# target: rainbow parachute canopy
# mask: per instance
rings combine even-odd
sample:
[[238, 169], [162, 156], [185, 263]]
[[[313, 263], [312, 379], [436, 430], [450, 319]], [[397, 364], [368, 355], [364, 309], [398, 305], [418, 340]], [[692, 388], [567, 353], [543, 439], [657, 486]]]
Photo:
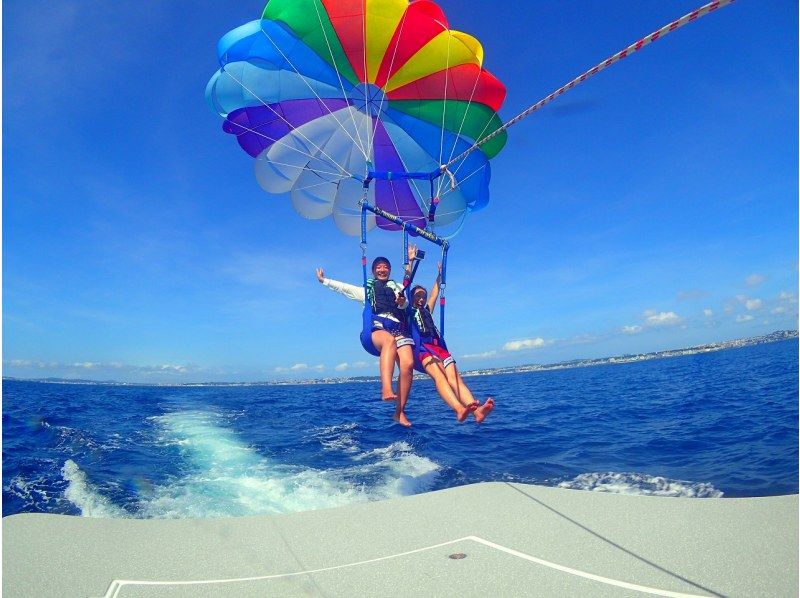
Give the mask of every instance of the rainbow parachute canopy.
[[[434, 177], [442, 165], [503, 125], [497, 113], [505, 97], [505, 86], [482, 67], [483, 51], [479, 41], [464, 33], [451, 30], [441, 9], [431, 0], [270, 0], [261, 18], [232, 30], [219, 40], [217, 51], [221, 67], [208, 83], [206, 97], [212, 108], [225, 119], [223, 131], [235, 135], [241, 148], [256, 159], [255, 171], [258, 182], [268, 193], [288, 193], [298, 214], [315, 220], [330, 216], [345, 234], [359, 235], [362, 182], [370, 171], [383, 173], [430, 172]], [[458, 184], [454, 189], [446, 176], [431, 182], [416, 179], [378, 178], [369, 188], [370, 203], [424, 229], [432, 197], [440, 197], [436, 212], [436, 226], [458, 226], [467, 212], [483, 208], [488, 201], [489, 160], [501, 150], [507, 139], [504, 131], [449, 168]], [[369, 225], [397, 231], [398, 225], [370, 214]]]

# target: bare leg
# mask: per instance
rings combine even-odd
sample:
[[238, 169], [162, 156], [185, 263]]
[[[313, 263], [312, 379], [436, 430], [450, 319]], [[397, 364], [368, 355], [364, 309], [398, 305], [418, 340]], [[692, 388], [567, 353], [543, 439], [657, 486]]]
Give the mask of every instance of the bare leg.
[[380, 352], [379, 365], [381, 384], [381, 392], [382, 400], [392, 401], [398, 399], [392, 388], [392, 381], [394, 370], [394, 365], [397, 354], [397, 350], [394, 337], [388, 332], [384, 330], [377, 330], [372, 332], [372, 341], [374, 345]]
[[449, 383], [459, 401], [462, 405], [467, 406], [476, 402], [474, 397], [469, 389], [464, 382], [458, 371], [455, 363], [452, 363], [445, 368], [445, 372]]
[[461, 403], [453, 391], [448, 381], [440, 361], [433, 357], [428, 357], [423, 366], [434, 382], [438, 393], [448, 406], [450, 406], [456, 413], [457, 421], [462, 422], [467, 418], [469, 411], [466, 406]]
[[412, 347], [407, 345], [396, 349], [396, 353], [399, 367], [398, 388], [398, 397], [394, 419], [403, 426], [410, 427], [411, 423], [407, 418], [404, 411], [410, 392], [413, 376], [413, 369], [414, 361]]
[[463, 406], [474, 406], [472, 410], [477, 423], [482, 423], [494, 407], [494, 400], [490, 396], [481, 406], [475, 399], [468, 387], [467, 387], [458, 371], [455, 363], [451, 363], [445, 370], [448, 378], [448, 382], [453, 389], [459, 389], [454, 393]]

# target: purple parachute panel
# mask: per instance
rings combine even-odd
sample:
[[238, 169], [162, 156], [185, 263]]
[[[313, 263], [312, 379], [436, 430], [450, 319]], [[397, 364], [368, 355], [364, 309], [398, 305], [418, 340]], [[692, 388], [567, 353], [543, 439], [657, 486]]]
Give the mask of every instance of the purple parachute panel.
[[326, 116], [349, 105], [349, 101], [342, 99], [298, 99], [260, 106], [245, 107], [230, 113], [223, 124], [223, 131], [236, 135], [239, 144], [250, 156], [257, 157], [266, 149], [293, 130], [315, 119]]
[[[397, 216], [403, 220], [424, 229], [427, 225], [427, 219], [422, 213], [407, 179], [388, 180], [378, 179], [375, 183], [375, 203], [377, 207]], [[375, 133], [373, 143], [375, 170], [379, 172], [393, 172], [402, 173], [406, 172], [406, 168], [395, 148], [381, 120], [373, 119], [375, 126]], [[377, 217], [376, 222], [381, 229], [392, 231], [400, 230], [401, 227], [381, 217]], [[427, 181], [423, 181], [419, 184], [428, 185]]]

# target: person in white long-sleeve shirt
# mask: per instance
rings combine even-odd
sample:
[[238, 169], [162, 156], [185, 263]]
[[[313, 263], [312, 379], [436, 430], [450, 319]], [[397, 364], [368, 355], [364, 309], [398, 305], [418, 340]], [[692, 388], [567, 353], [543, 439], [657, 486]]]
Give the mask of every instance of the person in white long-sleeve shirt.
[[[380, 353], [379, 364], [383, 401], [396, 401], [394, 420], [406, 427], [411, 425], [405, 413], [405, 408], [412, 384], [414, 359], [412, 350], [413, 340], [408, 336], [405, 309], [408, 304], [401, 285], [390, 279], [391, 267], [388, 259], [380, 257], [374, 260], [372, 266], [373, 278], [368, 280], [369, 296], [364, 286], [358, 286], [326, 278], [322, 267], [316, 270], [317, 279], [325, 286], [363, 304], [368, 298], [371, 302], [374, 311], [371, 333], [372, 343]], [[395, 361], [399, 364], [398, 391], [394, 393], [392, 383]]]

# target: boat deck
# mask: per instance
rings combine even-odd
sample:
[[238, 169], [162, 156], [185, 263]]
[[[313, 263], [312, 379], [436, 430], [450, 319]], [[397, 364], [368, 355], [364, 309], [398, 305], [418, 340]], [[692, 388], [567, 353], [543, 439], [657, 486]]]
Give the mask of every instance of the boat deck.
[[497, 482], [470, 485], [402, 498], [309, 512], [224, 519], [178, 520], [94, 519], [62, 515], [20, 514], [3, 518], [3, 595], [9, 597], [48, 596], [132, 597], [265, 596], [642, 596], [798, 596], [798, 495], [737, 499], [696, 499], [632, 496]]

